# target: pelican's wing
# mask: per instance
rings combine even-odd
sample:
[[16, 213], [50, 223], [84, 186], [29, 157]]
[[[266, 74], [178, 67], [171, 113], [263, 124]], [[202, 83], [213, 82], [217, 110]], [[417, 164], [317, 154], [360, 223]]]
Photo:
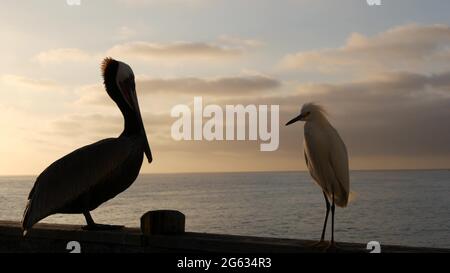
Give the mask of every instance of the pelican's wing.
[[332, 128], [330, 139], [330, 152], [329, 156], [330, 160], [330, 164], [334, 173], [335, 177], [339, 184], [339, 188], [337, 192], [336, 199], [336, 204], [343, 207], [347, 205], [349, 194], [350, 189], [349, 180], [349, 170], [348, 155], [346, 147], [344, 143], [336, 130]]
[[107, 179], [114, 169], [122, 163], [128, 157], [130, 149], [131, 141], [126, 138], [109, 138], [81, 148], [67, 155], [53, 163], [39, 175], [29, 195], [27, 205], [25, 209], [22, 225], [25, 230], [31, 227], [40, 220], [56, 212], [69, 202], [75, 199], [95, 185]]

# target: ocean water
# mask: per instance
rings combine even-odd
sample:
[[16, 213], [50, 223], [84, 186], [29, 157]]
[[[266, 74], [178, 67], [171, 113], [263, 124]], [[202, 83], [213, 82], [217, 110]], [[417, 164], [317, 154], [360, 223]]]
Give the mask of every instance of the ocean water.
[[[265, 173], [172, 174], [159, 174], [141, 175], [129, 189], [95, 210], [92, 214], [95, 220], [100, 223], [119, 224], [138, 227], [140, 216], [149, 210], [164, 209], [173, 209], [181, 211], [186, 215], [186, 227], [187, 231], [307, 239], [319, 239], [325, 213], [325, 204], [321, 191], [306, 172], [269, 172]], [[393, 244], [450, 248], [450, 171], [351, 171], [351, 188], [357, 195], [347, 208], [336, 208], [335, 236], [338, 241], [361, 242], [378, 241], [382, 244]], [[0, 177], [0, 220], [20, 220], [24, 209], [26, 197], [34, 182], [35, 177]], [[84, 224], [83, 215], [54, 215], [47, 218], [42, 222]]]

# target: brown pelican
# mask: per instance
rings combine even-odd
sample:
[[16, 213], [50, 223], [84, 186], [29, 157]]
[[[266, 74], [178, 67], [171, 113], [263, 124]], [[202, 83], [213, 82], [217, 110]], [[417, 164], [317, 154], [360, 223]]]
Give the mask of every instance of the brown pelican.
[[152, 157], [141, 115], [136, 94], [134, 76], [133, 72], [129, 65], [107, 57], [103, 62], [101, 67], [106, 91], [119, 108], [124, 118], [124, 129], [119, 137], [105, 139], [76, 150], [58, 160], [45, 169], [38, 177], [28, 197], [28, 202], [25, 209], [22, 224], [24, 234], [36, 223], [47, 216], [57, 213], [82, 213], [85, 217], [87, 224], [84, 228], [90, 230], [118, 228], [118, 226], [96, 224], [89, 213], [103, 203], [125, 190], [134, 182], [138, 175], [143, 161], [144, 152], [150, 164]]

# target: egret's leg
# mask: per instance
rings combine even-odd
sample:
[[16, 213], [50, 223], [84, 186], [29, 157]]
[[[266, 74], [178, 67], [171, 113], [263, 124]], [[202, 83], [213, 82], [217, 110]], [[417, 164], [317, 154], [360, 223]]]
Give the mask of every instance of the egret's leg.
[[335, 208], [334, 192], [333, 190], [332, 199], [332, 204], [331, 208], [332, 216], [332, 231], [331, 240], [331, 244], [334, 244], [334, 224]]
[[321, 247], [325, 247], [326, 245], [324, 242], [326, 230], [327, 222], [329, 214], [330, 208], [330, 203], [325, 193], [324, 191], [323, 193], [326, 204], [326, 215], [324, 221], [322, 233], [321, 238], [319, 242], [316, 242], [308, 246], [315, 248]]
[[324, 240], [326, 230], [327, 222], [329, 214], [330, 208], [330, 204], [325, 193], [326, 192], [323, 192], [325, 201], [326, 203], [326, 216], [324, 221], [322, 233], [321, 237], [320, 242], [323, 242]]
[[112, 230], [119, 229], [123, 228], [123, 226], [115, 225], [107, 225], [99, 224], [95, 223], [89, 211], [85, 212], [83, 214], [86, 220], [87, 225], [82, 227], [82, 229], [87, 230]]
[[331, 241], [329, 245], [326, 250], [326, 252], [337, 252], [338, 250], [334, 241], [334, 224], [335, 206], [334, 193], [333, 191], [332, 198], [332, 203], [331, 208], [332, 218], [331, 237]]

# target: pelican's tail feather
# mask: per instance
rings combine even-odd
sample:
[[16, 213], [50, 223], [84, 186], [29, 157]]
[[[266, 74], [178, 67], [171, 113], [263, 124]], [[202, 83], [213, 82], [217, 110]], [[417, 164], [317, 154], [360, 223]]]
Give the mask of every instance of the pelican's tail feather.
[[32, 228], [32, 226], [39, 221], [35, 219], [37, 218], [33, 215], [31, 208], [32, 203], [32, 199], [29, 199], [26, 206], [23, 217], [22, 222], [23, 237], [24, 236], [26, 236], [28, 232], [28, 230]]
[[36, 190], [35, 192], [34, 188], [30, 194], [27, 204], [24, 211], [22, 222], [22, 228], [24, 232], [24, 237], [30, 229], [37, 223], [44, 218], [51, 214], [46, 210], [41, 209], [41, 208], [37, 202], [38, 201], [35, 195], [36, 195]]

